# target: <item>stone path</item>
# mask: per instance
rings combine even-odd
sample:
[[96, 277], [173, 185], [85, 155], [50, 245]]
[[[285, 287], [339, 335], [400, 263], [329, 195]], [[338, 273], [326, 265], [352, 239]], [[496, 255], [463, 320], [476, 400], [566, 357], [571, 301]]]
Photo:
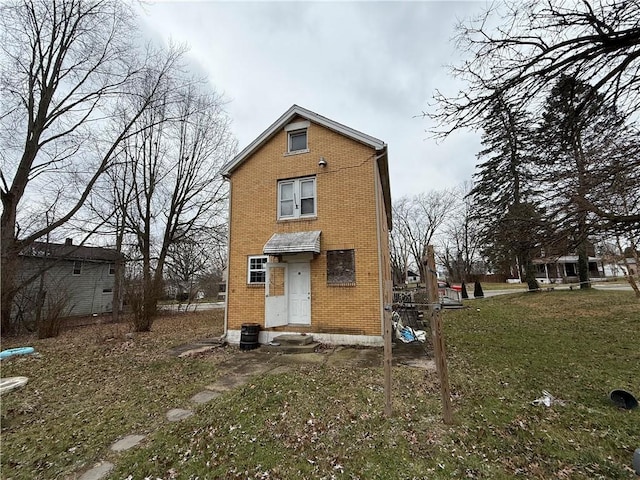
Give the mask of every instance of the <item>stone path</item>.
[[[215, 383], [208, 386], [202, 391], [191, 397], [190, 401], [196, 405], [206, 403], [218, 397], [228, 391], [248, 383], [252, 376], [268, 372], [279, 373], [289, 370], [287, 366], [266, 363], [259, 352], [248, 352], [243, 354], [243, 361], [239, 362], [234, 358], [219, 366], [229, 373], [218, 379]], [[79, 476], [77, 480], [101, 480], [108, 476], [114, 466], [113, 462], [101, 461]], [[110, 450], [117, 453], [128, 450], [137, 446], [145, 439], [145, 435], [132, 434], [118, 440], [111, 445]], [[216, 346], [197, 344], [190, 348], [185, 346], [175, 349], [174, 355], [182, 357], [216, 348]], [[194, 415], [193, 411], [188, 409], [174, 408], [165, 413], [168, 422], [178, 422]]]
[[[207, 403], [229, 391], [244, 385], [257, 375], [285, 373], [297, 364], [312, 363], [333, 365], [348, 364], [358, 367], [367, 367], [380, 365], [381, 353], [379, 349], [363, 349], [344, 347], [337, 347], [325, 353], [308, 353], [289, 355], [274, 355], [256, 350], [245, 352], [222, 363], [218, 367], [227, 373], [215, 382], [190, 398], [190, 402], [196, 405]], [[394, 348], [394, 364], [403, 364], [425, 369], [435, 369], [435, 363], [424, 356], [422, 346], [410, 344]], [[114, 469], [114, 463], [104, 460], [99, 462], [76, 478], [80, 480], [103, 480]], [[132, 434], [115, 441], [109, 449], [116, 454], [140, 445], [146, 439], [146, 435]], [[177, 357], [183, 357], [214, 349], [220, 346], [204, 341], [188, 346], [177, 347], [170, 352]], [[190, 409], [174, 408], [165, 413], [168, 422], [178, 422], [193, 416], [194, 412]]]

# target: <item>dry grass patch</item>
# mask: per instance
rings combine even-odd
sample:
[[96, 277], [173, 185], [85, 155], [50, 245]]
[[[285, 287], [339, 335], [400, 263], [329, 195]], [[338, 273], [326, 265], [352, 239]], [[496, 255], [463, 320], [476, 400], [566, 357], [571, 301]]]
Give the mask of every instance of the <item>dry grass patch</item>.
[[155, 321], [152, 332], [130, 334], [127, 324], [109, 324], [81, 327], [65, 331], [59, 337], [41, 340], [25, 337], [3, 342], [3, 349], [21, 345], [32, 345], [39, 354], [2, 360], [2, 376], [28, 376], [30, 381], [23, 389], [4, 395], [2, 400], [2, 478], [66, 478], [79, 468], [91, 464], [107, 453], [108, 446], [118, 438], [131, 433], [148, 434], [163, 422], [166, 410], [181, 405], [202, 386], [215, 379], [218, 371], [209, 364], [192, 358], [178, 361], [166, 352], [172, 346], [195, 339], [222, 335], [223, 310], [166, 316]]
[[[250, 382], [196, 408], [187, 400], [226, 372], [242, 354], [237, 348], [225, 348], [208, 355], [179, 359], [166, 354], [169, 348], [188, 341], [222, 333], [221, 311], [164, 319], [155, 324], [153, 333], [130, 337], [119, 326], [99, 326], [65, 333], [61, 338], [34, 342], [42, 356], [18, 358], [2, 364], [4, 375], [24, 375], [32, 377], [26, 388], [3, 398], [2, 473], [5, 478], [64, 478], [102, 458], [117, 464], [110, 478], [357, 479], [439, 479], [462, 478], [491, 479], [634, 479], [630, 460], [637, 445], [640, 409], [625, 412], [612, 406], [607, 397], [609, 390], [622, 387], [640, 396], [637, 367], [640, 363], [640, 305], [630, 292], [555, 291], [536, 294], [517, 294], [474, 301], [472, 308], [443, 314], [456, 424], [442, 425], [437, 373], [403, 366], [393, 367], [393, 418], [385, 419], [382, 365], [359, 368], [329, 361], [320, 363], [289, 362], [284, 372], [254, 376]], [[120, 436], [134, 433], [148, 435], [140, 447], [115, 455], [107, 447]], [[195, 408], [196, 415], [175, 425], [163, 420], [169, 407]], [[545, 389], [566, 402], [549, 408], [530, 404]]]

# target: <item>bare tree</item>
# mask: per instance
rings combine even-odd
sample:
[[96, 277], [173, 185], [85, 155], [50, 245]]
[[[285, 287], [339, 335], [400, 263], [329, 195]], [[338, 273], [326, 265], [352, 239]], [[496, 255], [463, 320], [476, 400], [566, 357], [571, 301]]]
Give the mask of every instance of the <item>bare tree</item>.
[[224, 230], [227, 188], [219, 173], [219, 169], [235, 151], [236, 144], [229, 130], [229, 121], [220, 95], [201, 93], [202, 84], [192, 81], [185, 84], [172, 84], [166, 94], [164, 103], [146, 111], [140, 119], [140, 133], [128, 140], [124, 152], [127, 168], [119, 182], [121, 187], [132, 195], [120, 194], [121, 199], [130, 197], [131, 203], [120, 206], [125, 216], [125, 228], [134, 238], [141, 265], [140, 293], [142, 303], [134, 321], [136, 331], [148, 331], [151, 327], [162, 290], [164, 269], [172, 248], [178, 248], [190, 240], [206, 234], [211, 235]]
[[[576, 107], [576, 111], [583, 109], [597, 97], [601, 101], [613, 105], [620, 112], [635, 113], [640, 105], [640, 2], [624, 0], [588, 0], [564, 2], [529, 0], [513, 3], [505, 0], [493, 4], [480, 17], [460, 23], [456, 39], [459, 50], [468, 54], [467, 59], [451, 68], [452, 74], [466, 84], [459, 93], [451, 96], [439, 91], [435, 95], [437, 110], [424, 114], [437, 122], [434, 135], [445, 137], [457, 129], [478, 128], [499, 97], [522, 109], [536, 110], [552, 88], [563, 75], [594, 86]], [[578, 199], [584, 207], [610, 222], [631, 225], [640, 223], [640, 213], [637, 209], [625, 215], [621, 214], [614, 208], [607, 208], [587, 197]], [[638, 169], [638, 161], [634, 156], [626, 159]]]
[[448, 276], [454, 281], [468, 281], [471, 275], [485, 272], [476, 270], [477, 264], [483, 264], [480, 257], [481, 253], [481, 229], [474, 210], [473, 198], [470, 194], [472, 186], [468, 181], [457, 188], [454, 196], [457, 200], [454, 208], [447, 216], [443, 228], [443, 233], [440, 238], [437, 254], [438, 261], [447, 268]]
[[166, 263], [168, 280], [174, 288], [178, 299], [182, 301], [183, 297], [189, 304], [194, 300], [200, 289], [200, 279], [211, 272], [215, 254], [212, 239], [218, 236], [216, 231], [211, 231], [173, 243], [169, 248]]
[[[406, 243], [404, 238], [395, 227], [390, 233], [390, 256], [392, 276], [394, 286], [401, 286], [405, 284], [410, 266], [410, 256], [409, 245]], [[395, 207], [402, 207], [401, 203], [393, 205], [394, 211], [393, 218], [396, 219], [400, 213], [395, 211]]]
[[456, 39], [459, 50], [469, 53], [469, 57], [459, 65], [451, 67], [453, 75], [466, 82], [469, 87], [452, 98], [439, 92], [435, 95], [441, 110], [433, 117], [440, 121], [445, 135], [459, 128], [476, 127], [493, 103], [496, 92], [508, 99], [513, 104], [528, 104], [541, 94], [545, 96], [550, 86], [564, 74], [594, 85], [596, 91], [620, 106], [625, 106], [633, 111], [640, 105], [640, 81], [637, 74], [640, 67], [640, 3], [623, 0], [588, 0], [564, 2], [529, 0], [514, 3], [504, 0], [493, 4], [480, 16], [459, 24]]
[[405, 276], [410, 263], [418, 268], [420, 276], [420, 281], [424, 282], [426, 277], [423, 259], [426, 255], [427, 246], [431, 244], [445, 222], [452, 213], [456, 204], [455, 192], [448, 190], [432, 191], [416, 195], [412, 197], [402, 197], [393, 204], [394, 232], [394, 239], [397, 244], [395, 252], [404, 256], [395, 260], [404, 262]]
[[[113, 0], [90, 2], [79, 0], [24, 0], [2, 4], [0, 8], [0, 138], [4, 146], [1, 156], [0, 193], [3, 209], [0, 221], [2, 266], [1, 271], [2, 302], [1, 311], [3, 334], [12, 332], [11, 311], [14, 296], [21, 287], [15, 276], [19, 253], [37, 239], [57, 229], [73, 218], [83, 206], [96, 183], [112, 164], [119, 145], [131, 133], [140, 115], [157, 100], [158, 87], [179, 57], [177, 52], [163, 57], [140, 57], [131, 32], [136, 32], [131, 11], [126, 3]], [[43, 210], [55, 210], [58, 216], [48, 223], [42, 221], [42, 210], [34, 209], [33, 196], [48, 204]], [[137, 109], [123, 111], [121, 101], [126, 97], [138, 97]], [[143, 97], [136, 86], [143, 79], [157, 88], [146, 88]]]

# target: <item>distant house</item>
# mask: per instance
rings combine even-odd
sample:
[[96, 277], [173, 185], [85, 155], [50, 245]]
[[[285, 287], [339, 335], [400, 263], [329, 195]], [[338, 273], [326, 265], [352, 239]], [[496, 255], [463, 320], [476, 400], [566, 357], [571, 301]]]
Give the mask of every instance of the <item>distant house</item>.
[[[541, 249], [538, 255], [532, 260], [536, 268], [536, 279], [540, 284], [555, 283], [575, 283], [579, 282], [578, 264], [578, 255], [567, 248], [562, 248], [556, 247], [553, 249]], [[590, 279], [601, 279], [605, 278], [604, 268], [600, 257], [595, 256], [595, 249], [593, 244], [588, 244], [587, 248], [588, 262], [588, 273]]]
[[18, 278], [22, 281], [27, 281], [28, 285], [21, 290], [17, 298], [14, 313], [24, 318], [31, 318], [39, 307], [46, 311], [56, 308], [62, 311], [63, 316], [80, 316], [112, 312], [115, 264], [119, 257], [118, 251], [105, 248], [73, 245], [72, 240], [68, 239], [64, 244], [35, 242], [20, 253]]
[[305, 334], [325, 343], [382, 344], [384, 309], [393, 300], [388, 236], [391, 226], [391, 206], [386, 144], [382, 141], [294, 104], [222, 169], [230, 185], [229, 260], [227, 276], [225, 334], [230, 343], [240, 343], [243, 323], [258, 323], [261, 328], [259, 342], [264, 343], [283, 333]]
[[419, 282], [420, 278], [419, 274], [416, 273], [409, 270], [408, 272], [407, 270], [406, 282], [409, 283], [414, 283]]

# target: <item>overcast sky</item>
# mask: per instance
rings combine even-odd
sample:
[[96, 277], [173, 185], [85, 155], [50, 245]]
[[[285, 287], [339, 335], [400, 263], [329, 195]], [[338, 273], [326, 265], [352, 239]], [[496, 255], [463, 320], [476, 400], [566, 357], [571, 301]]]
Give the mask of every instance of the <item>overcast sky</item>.
[[471, 179], [479, 146], [479, 134], [459, 133], [439, 144], [429, 139], [425, 131], [430, 125], [419, 114], [428, 107], [435, 89], [452, 92], [455, 86], [444, 66], [458, 56], [451, 39], [458, 20], [479, 12], [485, 6], [484, 2], [425, 1], [421, 2], [268, 2], [160, 1], [145, 5], [142, 19], [152, 32], [165, 41], [184, 42], [190, 46], [189, 56], [207, 75], [210, 81], [230, 101], [227, 107], [241, 149], [251, 142], [292, 105], [296, 104], [380, 139], [388, 143], [392, 194], [393, 198], [454, 186]]

